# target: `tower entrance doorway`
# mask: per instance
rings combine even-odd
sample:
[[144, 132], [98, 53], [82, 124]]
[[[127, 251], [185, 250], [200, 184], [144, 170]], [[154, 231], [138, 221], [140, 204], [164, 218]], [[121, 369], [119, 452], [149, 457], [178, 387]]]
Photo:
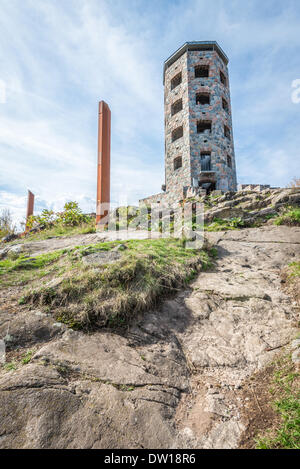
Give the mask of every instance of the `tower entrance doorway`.
[[207, 194], [209, 194], [213, 191], [216, 190], [216, 184], [215, 182], [207, 181], [208, 182], [203, 182], [199, 183], [199, 185], [201, 188], [206, 190]]

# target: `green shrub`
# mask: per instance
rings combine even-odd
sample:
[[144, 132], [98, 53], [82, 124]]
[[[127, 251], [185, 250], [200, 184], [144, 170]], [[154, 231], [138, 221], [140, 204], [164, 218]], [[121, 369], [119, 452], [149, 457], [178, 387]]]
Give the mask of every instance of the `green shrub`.
[[90, 217], [86, 215], [83, 214], [77, 202], [67, 202], [64, 207], [64, 211], [58, 214], [57, 221], [57, 223], [60, 223], [65, 226], [77, 226], [84, 223], [88, 223], [90, 221]]
[[205, 227], [206, 231], [216, 231], [233, 230], [238, 229], [244, 227], [244, 222], [241, 217], [234, 217], [230, 219], [228, 219], [214, 218], [211, 224], [210, 224]]
[[282, 215], [277, 218], [274, 222], [275, 225], [285, 225], [296, 226], [300, 226], [300, 208], [292, 208], [286, 212]]
[[43, 230], [43, 238], [68, 234], [73, 235], [71, 234], [88, 233], [95, 232], [95, 220], [90, 216], [83, 214], [77, 202], [72, 201], [65, 203], [63, 212], [55, 212], [51, 210], [44, 209], [40, 215], [30, 216], [27, 222], [27, 226], [29, 229], [37, 227]]

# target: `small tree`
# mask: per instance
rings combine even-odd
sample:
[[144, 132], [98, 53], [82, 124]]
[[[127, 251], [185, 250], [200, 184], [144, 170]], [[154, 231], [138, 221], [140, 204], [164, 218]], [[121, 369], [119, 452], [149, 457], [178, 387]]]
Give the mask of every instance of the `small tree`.
[[66, 227], [70, 227], [77, 226], [82, 224], [89, 223], [93, 220], [91, 217], [83, 214], [77, 202], [72, 201], [65, 203], [63, 211], [58, 213], [51, 210], [44, 209], [40, 215], [34, 216], [30, 216], [26, 224], [29, 229], [37, 227], [41, 229], [62, 226]]
[[64, 211], [59, 214], [57, 221], [62, 224], [66, 226], [75, 226], [79, 225], [83, 223], [87, 223], [90, 221], [90, 217], [83, 214], [77, 202], [71, 201], [72, 202], [67, 202], [64, 207]]
[[293, 179], [288, 185], [289, 188], [300, 188], [300, 178], [298, 178], [294, 177]]
[[36, 216], [32, 215], [28, 218], [26, 225], [29, 229], [34, 228], [32, 227], [38, 226], [41, 228], [47, 228], [51, 227], [56, 220], [56, 215], [53, 210], [44, 209], [41, 214]]
[[3, 209], [0, 216], [0, 237], [3, 237], [7, 235], [15, 233], [16, 229], [16, 227], [13, 221], [12, 215], [9, 209]]

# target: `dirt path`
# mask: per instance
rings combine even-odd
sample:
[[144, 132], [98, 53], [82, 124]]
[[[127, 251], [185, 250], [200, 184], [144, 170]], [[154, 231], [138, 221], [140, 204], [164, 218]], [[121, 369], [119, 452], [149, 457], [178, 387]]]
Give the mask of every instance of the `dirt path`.
[[[13, 247], [19, 246], [22, 248], [22, 252], [33, 256], [47, 253], [62, 249], [69, 249], [78, 246], [89, 245], [109, 241], [132, 239], [145, 239], [149, 237], [150, 233], [147, 231], [142, 230], [138, 231], [132, 230], [133, 231], [100, 232], [89, 234], [84, 234], [73, 236], [63, 236], [51, 238], [43, 240], [33, 241], [28, 241], [20, 243], [13, 243]], [[152, 238], [157, 238], [161, 236], [160, 233], [151, 233]]]
[[214, 241], [218, 247], [219, 257], [215, 271], [201, 274], [192, 286], [192, 292], [185, 300], [186, 305], [199, 320], [184, 331], [181, 337], [181, 342], [190, 361], [194, 367], [191, 382], [191, 392], [183, 398], [177, 410], [177, 421], [182, 433], [191, 437], [191, 445], [206, 448], [233, 448], [237, 446], [240, 436], [246, 428], [248, 422], [241, 418], [241, 412], [246, 404], [242, 399], [244, 380], [258, 370], [263, 369], [283, 345], [287, 344], [296, 333], [297, 319], [299, 315], [299, 308], [281, 291], [280, 269], [300, 256], [300, 229], [269, 227], [265, 229], [250, 230], [222, 233], [211, 233], [210, 239]]
[[[30, 364], [12, 373], [1, 373], [0, 378], [0, 447], [117, 448], [236, 448], [248, 422], [241, 415], [245, 405], [243, 387], [246, 379], [273, 359], [278, 350], [296, 335], [295, 325], [300, 310], [281, 289], [280, 269], [290, 262], [300, 257], [300, 228], [271, 227], [209, 234], [209, 238], [217, 245], [219, 257], [213, 270], [201, 273], [189, 288], [163, 304], [159, 310], [148, 312], [121, 336], [105, 330], [89, 335], [72, 331], [53, 323], [50, 312], [45, 318], [37, 311], [22, 312], [21, 323], [14, 316], [10, 329], [11, 335], [18, 334], [19, 343], [32, 346], [38, 335], [40, 342], [39, 349]], [[12, 422], [11, 416], [12, 408], [16, 417]]]
[[27, 253], [33, 256], [36, 255], [43, 254], [47, 252], [51, 252], [56, 250], [72, 248], [79, 245], [85, 245], [98, 243], [104, 241], [105, 237], [100, 233], [94, 233], [90, 234], [77, 235], [70, 237], [65, 236], [51, 238], [43, 240], [33, 241], [29, 241], [23, 242], [19, 244], [15, 243], [14, 245], [22, 246], [22, 250]]

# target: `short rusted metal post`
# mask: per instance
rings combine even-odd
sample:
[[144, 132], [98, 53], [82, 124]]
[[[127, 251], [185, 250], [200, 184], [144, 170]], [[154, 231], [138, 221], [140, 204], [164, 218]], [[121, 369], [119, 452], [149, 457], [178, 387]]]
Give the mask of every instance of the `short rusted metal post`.
[[33, 215], [34, 211], [34, 194], [29, 190], [28, 189], [27, 207], [26, 222], [26, 226], [25, 231], [27, 232], [29, 229], [28, 223], [29, 219], [29, 217]]

